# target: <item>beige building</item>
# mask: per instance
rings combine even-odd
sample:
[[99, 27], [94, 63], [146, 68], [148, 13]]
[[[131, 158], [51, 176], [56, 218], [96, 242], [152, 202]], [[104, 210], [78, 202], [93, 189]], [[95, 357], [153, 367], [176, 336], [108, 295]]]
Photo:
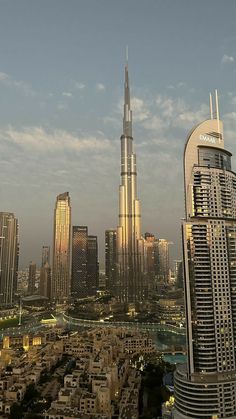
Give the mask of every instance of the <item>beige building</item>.
[[216, 111], [214, 116], [212, 110], [212, 101], [210, 96], [211, 118], [199, 124], [192, 130], [187, 139], [184, 154], [185, 206], [185, 220], [182, 225], [183, 243], [183, 259], [185, 282], [187, 349], [188, 353], [187, 364], [178, 366], [175, 375], [175, 409], [174, 418], [179, 419], [187, 419], [191, 418], [200, 419], [224, 418], [232, 419], [236, 417], [236, 254], [236, 175], [231, 166], [231, 153], [224, 148], [223, 125], [219, 118], [217, 94], [216, 92]]
[[53, 249], [53, 260], [52, 283], [52, 287], [51, 298], [57, 301], [63, 302], [63, 301], [68, 299], [70, 295], [70, 256], [71, 234], [71, 209], [69, 193], [66, 192], [57, 196], [54, 214], [54, 226]]
[[131, 332], [121, 328], [113, 328], [109, 329], [97, 328], [81, 334], [75, 334], [64, 341], [64, 347], [65, 353], [71, 354], [76, 360], [76, 364], [72, 372], [64, 377], [64, 385], [59, 392], [57, 399], [52, 404], [50, 409], [44, 415], [46, 419], [55, 419], [59, 418], [75, 417], [82, 418], [111, 419], [114, 414], [114, 406], [118, 407], [120, 418], [130, 418], [138, 419], [138, 404], [140, 384], [140, 374], [130, 364], [130, 355], [140, 351], [140, 348], [144, 348], [144, 351], [149, 351], [153, 347], [147, 336], [137, 332]]

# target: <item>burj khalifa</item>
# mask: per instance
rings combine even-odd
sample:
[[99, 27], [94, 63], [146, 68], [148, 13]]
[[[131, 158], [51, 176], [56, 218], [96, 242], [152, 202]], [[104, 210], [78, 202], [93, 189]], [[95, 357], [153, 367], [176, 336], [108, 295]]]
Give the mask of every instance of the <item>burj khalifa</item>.
[[125, 69], [124, 100], [123, 133], [121, 136], [121, 183], [119, 189], [119, 225], [117, 229], [117, 251], [118, 273], [118, 295], [121, 302], [130, 304], [135, 304], [144, 299], [143, 278], [143, 240], [141, 237], [141, 219], [140, 202], [137, 197], [137, 180], [136, 155], [133, 150], [132, 121], [132, 112], [130, 104], [130, 90], [129, 83], [128, 64], [126, 64]]

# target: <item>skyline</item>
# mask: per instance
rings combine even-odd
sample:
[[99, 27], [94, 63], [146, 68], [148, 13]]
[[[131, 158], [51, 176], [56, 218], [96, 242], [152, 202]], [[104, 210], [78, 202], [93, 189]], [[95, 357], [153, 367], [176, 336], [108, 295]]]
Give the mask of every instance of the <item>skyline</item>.
[[[234, 143], [236, 92], [232, 87], [235, 79], [236, 63], [234, 16], [236, 11], [236, 5], [230, 0], [225, 8], [220, 1], [204, 1], [204, 15], [200, 21], [201, 6], [180, 0], [177, 5], [167, 1], [149, 1], [147, 6], [140, 1], [121, 2], [112, 5], [107, 1], [70, 2], [70, 7], [63, 1], [35, 4], [25, 1], [18, 4], [2, 1], [0, 39], [1, 64], [0, 69], [0, 132], [2, 181], [0, 189], [2, 206], [1, 211], [13, 212], [19, 220], [20, 240], [20, 266], [28, 266], [30, 259], [40, 263], [42, 245], [51, 245], [53, 234], [53, 208], [56, 195], [69, 190], [72, 203], [73, 225], [87, 225], [99, 239], [99, 262], [104, 268], [104, 229], [116, 228], [118, 221], [119, 156], [123, 92], [123, 70], [125, 59], [125, 45], [129, 44], [129, 69], [131, 77], [131, 93], [134, 124], [135, 149], [139, 171], [138, 195], [142, 204], [142, 233], [149, 231], [174, 242], [174, 256], [179, 257], [181, 253], [179, 220], [183, 217], [182, 154], [188, 131], [194, 124], [209, 116], [208, 92], [217, 87], [219, 91], [220, 117], [224, 120], [226, 145], [236, 155]], [[214, 25], [210, 25], [214, 4]], [[127, 23], [135, 21], [135, 27], [131, 27]]]

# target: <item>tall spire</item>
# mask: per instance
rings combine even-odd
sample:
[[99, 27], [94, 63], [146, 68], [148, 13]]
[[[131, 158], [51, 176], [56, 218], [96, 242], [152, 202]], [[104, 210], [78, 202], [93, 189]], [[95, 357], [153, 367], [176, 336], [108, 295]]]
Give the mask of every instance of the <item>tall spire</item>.
[[127, 46], [126, 52], [126, 56], [125, 75], [124, 94], [124, 108], [123, 127], [123, 135], [125, 136], [132, 137], [132, 113], [130, 105], [130, 89], [129, 84], [128, 65], [128, 48]]

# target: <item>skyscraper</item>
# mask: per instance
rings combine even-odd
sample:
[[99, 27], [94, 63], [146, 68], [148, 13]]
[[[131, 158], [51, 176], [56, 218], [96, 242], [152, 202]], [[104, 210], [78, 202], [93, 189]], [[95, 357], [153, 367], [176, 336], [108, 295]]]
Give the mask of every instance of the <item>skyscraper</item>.
[[167, 284], [169, 279], [170, 264], [169, 261], [169, 247], [170, 243], [168, 240], [164, 239], [157, 239], [155, 243], [155, 266], [157, 278], [158, 281], [161, 281]]
[[50, 246], [43, 246], [42, 249], [42, 261], [41, 266], [43, 267], [47, 262], [50, 266]]
[[41, 295], [48, 298], [50, 301], [51, 297], [51, 289], [52, 285], [51, 281], [51, 277], [50, 256], [50, 247], [48, 246], [43, 246], [42, 249], [42, 261], [40, 271], [39, 293]]
[[11, 305], [14, 300], [14, 295], [17, 289], [18, 255], [19, 250], [18, 237], [18, 222], [13, 213], [5, 212], [0, 212], [0, 301], [1, 305]]
[[51, 297], [51, 269], [49, 264], [46, 260], [46, 262], [40, 269], [40, 275], [39, 290], [39, 294], [42, 296], [47, 297], [50, 301]]
[[182, 260], [174, 260], [174, 271], [175, 285], [179, 288], [183, 288], [183, 264]]
[[35, 290], [36, 272], [36, 264], [34, 262], [30, 262], [29, 267], [28, 284], [28, 294], [32, 295], [34, 294], [36, 290]]
[[98, 263], [98, 253], [97, 236], [92, 236], [88, 235], [88, 226], [73, 226], [72, 241], [72, 283], [71, 287], [72, 291], [72, 296], [76, 298], [82, 298], [95, 295], [98, 287], [99, 274]]
[[65, 191], [65, 193], [58, 195], [56, 199], [56, 204], [54, 214], [54, 228], [53, 251], [53, 266], [52, 289], [52, 299], [59, 301], [67, 300], [70, 295], [70, 251], [71, 229], [71, 210], [69, 193]]
[[121, 302], [128, 303], [136, 303], [144, 298], [142, 269], [143, 271], [143, 240], [141, 240], [141, 220], [140, 203], [137, 197], [137, 183], [136, 156], [133, 150], [132, 123], [132, 113], [130, 103], [130, 94], [128, 70], [128, 66], [126, 63], [125, 70], [124, 102], [123, 133], [121, 137], [121, 184], [119, 190], [119, 225], [117, 231], [118, 283], [118, 295]]
[[117, 267], [116, 262], [117, 256], [116, 258], [117, 252], [117, 233], [116, 229], [109, 229], [105, 231], [105, 266], [106, 286], [106, 290], [112, 293], [116, 293], [116, 281]]
[[185, 212], [185, 220], [182, 225], [183, 243], [183, 258], [186, 313], [187, 345], [188, 354], [187, 365], [178, 366], [175, 375], [175, 418], [188, 419], [232, 418], [236, 418], [236, 175], [231, 168], [231, 153], [224, 148], [223, 125], [219, 118], [217, 94], [216, 92], [216, 111], [213, 116], [211, 95], [210, 100], [211, 119], [204, 121], [194, 128], [188, 136], [184, 152]]
[[88, 236], [87, 247], [87, 287], [88, 295], [96, 295], [99, 285], [99, 274], [98, 253], [98, 249], [97, 236], [91, 235]]
[[87, 248], [88, 226], [73, 226], [72, 231], [72, 277], [71, 286], [72, 296], [79, 298], [87, 297]]
[[144, 248], [144, 264], [145, 282], [148, 292], [148, 296], [153, 295], [155, 288], [155, 251], [156, 239], [154, 235], [150, 233], [145, 233]]

